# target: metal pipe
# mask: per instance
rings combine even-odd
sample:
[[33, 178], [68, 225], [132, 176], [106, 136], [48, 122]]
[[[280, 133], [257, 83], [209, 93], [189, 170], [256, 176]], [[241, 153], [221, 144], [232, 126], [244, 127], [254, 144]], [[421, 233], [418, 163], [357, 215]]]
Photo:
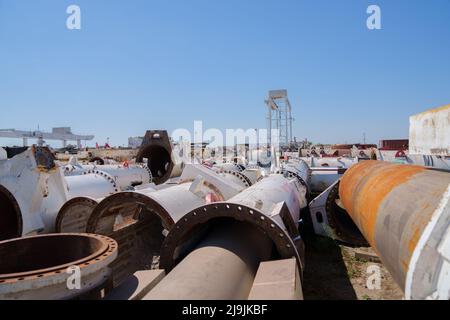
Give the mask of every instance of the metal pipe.
[[112, 177], [119, 189], [124, 191], [130, 188], [138, 185], [147, 184], [152, 182], [151, 172], [149, 168], [142, 164], [125, 166], [121, 165], [81, 165], [77, 164], [75, 165], [71, 164], [63, 167], [64, 176], [77, 176], [89, 174], [98, 174], [105, 173]]
[[168, 229], [189, 211], [207, 203], [227, 200], [241, 191], [245, 187], [236, 184], [211, 170], [200, 165], [188, 165], [185, 169], [180, 179], [179, 183], [167, 188], [162, 188], [156, 189], [152, 187], [131, 192], [122, 192], [111, 195], [102, 200], [92, 213], [87, 225], [87, 232], [109, 234], [114, 230], [112, 216], [125, 215], [132, 216], [143, 210], [149, 212], [156, 214], [161, 220], [164, 228]]
[[251, 180], [245, 175], [241, 172], [229, 170], [218, 170], [217, 173], [230, 181], [236, 184], [236, 185], [240, 185], [242, 188], [246, 188], [251, 186], [252, 184]]
[[300, 158], [302, 159], [308, 163], [310, 167], [329, 167], [348, 168], [358, 163], [358, 158], [356, 157], [325, 157], [321, 158], [317, 157], [304, 157]]
[[62, 170], [55, 161], [54, 157], [48, 148], [34, 146], [11, 159], [0, 161], [0, 197], [4, 200], [0, 204], [0, 212], [3, 222], [0, 232], [0, 239], [7, 239], [13, 237], [23, 236], [46, 232], [53, 232], [57, 215], [62, 206], [70, 199], [77, 197], [89, 195], [96, 198], [104, 197], [118, 191], [114, 178], [105, 172], [99, 172], [91, 173], [81, 176], [64, 177]]
[[450, 269], [450, 232], [448, 232], [448, 222], [450, 218], [450, 174], [427, 169], [419, 166], [401, 165], [378, 161], [363, 161], [349, 169], [341, 179], [339, 194], [343, 205], [367, 240], [378, 253], [383, 263], [399, 285], [405, 292], [406, 298], [418, 299], [431, 298], [449, 299]]
[[104, 172], [96, 172], [98, 173], [93, 173], [76, 176], [65, 177], [67, 188], [67, 194], [69, 200], [73, 198], [88, 195], [93, 198], [98, 198], [115, 193], [119, 191], [118, 187], [114, 181], [112, 177]]
[[[71, 208], [66, 207], [59, 220], [68, 222], [69, 226], [84, 227], [86, 232], [106, 235], [116, 239], [122, 249], [113, 269], [117, 275], [114, 280], [118, 283], [134, 271], [150, 268], [147, 264], [153, 260], [157, 261], [164, 236], [180, 218], [193, 209], [208, 203], [226, 200], [240, 192], [244, 187], [235, 184], [201, 165], [188, 165], [185, 169], [179, 183], [168, 187], [160, 186], [153, 186], [131, 192], [120, 192], [107, 197], [100, 202], [89, 215], [89, 208], [92, 208], [92, 201], [78, 200], [71, 203]], [[81, 210], [85, 210], [82, 216], [77, 215]], [[81, 207], [77, 201], [84, 202]]]
[[355, 246], [367, 246], [367, 242], [345, 209], [342, 205], [339, 195], [339, 188], [340, 180], [337, 180], [322, 193], [311, 201], [309, 205], [310, 214], [314, 230], [316, 234], [327, 237]]
[[[118, 247], [116, 242], [108, 237], [84, 234], [51, 234], [10, 240], [0, 242], [0, 292], [0, 300], [69, 299], [77, 297], [104, 286], [110, 277], [111, 272], [108, 266], [117, 256]], [[79, 288], [70, 288], [69, 284], [75, 272], [79, 272]]]
[[79, 233], [86, 232], [87, 228], [87, 223], [93, 211], [103, 198], [97, 199], [89, 197], [83, 196], [81, 197], [76, 197], [71, 199], [64, 204], [59, 211], [55, 221], [55, 225], [54, 229], [56, 233]]
[[[215, 173], [198, 165], [187, 167], [179, 184], [154, 186], [138, 189], [132, 192], [122, 192], [103, 198], [80, 196], [74, 197], [65, 203], [59, 211], [56, 221], [55, 228], [56, 232], [85, 232], [89, 229], [93, 232], [98, 232], [95, 226], [100, 223], [101, 218], [113, 214], [118, 215], [122, 214], [124, 210], [128, 210], [128, 215], [136, 214], [140, 210], [152, 211], [161, 217], [165, 228], [169, 228], [182, 216], [187, 212], [210, 201], [226, 200], [250, 185], [242, 176], [240, 180], [232, 174], [224, 175]], [[109, 222], [109, 230], [113, 229], [113, 219], [107, 218]], [[95, 209], [94, 217], [88, 229], [88, 221]], [[193, 183], [199, 175], [203, 178]], [[241, 183], [240, 187], [237, 182]]]
[[[295, 257], [300, 270], [303, 270], [303, 255], [304, 251], [303, 242], [298, 231], [298, 222], [301, 208], [306, 207], [306, 187], [302, 185], [296, 177], [291, 177], [278, 174], [274, 174], [264, 179], [225, 202], [214, 203], [202, 206], [193, 210], [180, 219], [172, 228], [165, 240], [161, 250], [160, 266], [168, 272], [172, 270], [176, 273], [172, 277], [170, 272], [161, 292], [151, 293], [149, 297], [157, 299], [169, 297], [187, 299], [189, 293], [196, 292], [199, 298], [204, 298], [200, 292], [208, 292], [212, 298], [233, 299], [247, 298], [249, 287], [239, 293], [230, 291], [228, 285], [234, 286], [241, 281], [234, 271], [240, 269], [239, 264], [236, 259], [221, 251], [211, 250], [198, 250], [210, 236], [218, 231], [207, 232], [219, 226], [223, 231], [223, 235], [217, 236], [216, 240], [221, 239], [232, 246], [239, 248], [244, 245], [249, 247], [242, 252], [240, 259], [245, 260], [248, 256], [248, 252], [273, 252], [272, 257], [281, 258], [288, 258]], [[191, 275], [191, 268], [196, 268], [202, 274], [212, 275], [217, 283], [193, 281], [200, 274]], [[187, 286], [182, 288], [179, 282], [177, 286], [181, 296], [169, 292], [176, 282], [184, 277], [190, 279], [183, 283]], [[264, 237], [254, 242], [244, 238], [257, 230], [261, 233]], [[238, 272], [251, 279], [256, 271], [252, 269], [251, 273]], [[196, 260], [204, 262], [200, 268], [195, 266]], [[237, 226], [242, 229], [238, 232], [234, 231]], [[223, 271], [225, 278], [219, 279]], [[217, 259], [211, 256], [215, 254], [219, 255]], [[226, 266], [224, 271], [221, 266]]]
[[242, 300], [248, 298], [259, 263], [270, 258], [272, 247], [270, 240], [259, 230], [249, 225], [232, 222], [217, 224], [205, 239], [164, 278], [143, 300]]
[[147, 131], [140, 149], [137, 155], [136, 160], [137, 163], [145, 163], [150, 169], [154, 184], [162, 184], [175, 175], [181, 174], [184, 167], [184, 164], [178, 156], [173, 150], [167, 131], [161, 130], [150, 130]]

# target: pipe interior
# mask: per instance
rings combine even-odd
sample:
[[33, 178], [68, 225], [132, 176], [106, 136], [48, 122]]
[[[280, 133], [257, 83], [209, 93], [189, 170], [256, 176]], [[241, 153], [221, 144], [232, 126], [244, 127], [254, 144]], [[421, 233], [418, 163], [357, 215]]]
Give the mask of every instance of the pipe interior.
[[334, 227], [336, 232], [339, 237], [341, 241], [351, 245], [360, 246], [358, 245], [364, 246], [368, 245], [366, 240], [348, 213], [343, 206], [340, 200], [338, 189], [338, 184], [335, 189], [330, 194], [329, 198], [327, 202], [327, 212], [329, 216], [330, 221]]
[[162, 220], [156, 212], [145, 203], [133, 199], [131, 200], [124, 200], [119, 204], [115, 203], [106, 209], [101, 214], [102, 218], [100, 219], [96, 228], [95, 233], [104, 234], [116, 240], [120, 248], [117, 259], [111, 265], [114, 276], [114, 286], [118, 285], [129, 276], [137, 271], [155, 269], [159, 268], [159, 259], [160, 251], [164, 238], [163, 231], [164, 229]]
[[248, 298], [255, 275], [260, 262], [269, 260], [272, 255], [273, 245], [270, 239], [258, 228], [251, 224], [228, 219], [219, 224], [214, 224], [193, 250], [144, 298], [153, 299], [181, 300], [189, 299], [200, 300], [209, 299], [232, 300], [237, 299], [242, 300]]
[[21, 214], [15, 201], [11, 193], [7, 190], [4, 187], [0, 186], [0, 241], [15, 238], [21, 236]]
[[71, 263], [87, 257], [99, 251], [102, 247], [102, 242], [97, 239], [89, 237], [73, 235], [60, 235], [56, 236], [50, 236], [23, 238], [13, 241], [0, 244], [0, 255], [1, 259], [0, 268], [0, 274], [5, 274], [20, 273], [56, 267]]
[[150, 145], [144, 148], [140, 156], [141, 159], [138, 159], [139, 162], [147, 158], [147, 165], [149, 168], [156, 183], [157, 183], [169, 174], [170, 167], [171, 161], [171, 154], [164, 147], [156, 145]]

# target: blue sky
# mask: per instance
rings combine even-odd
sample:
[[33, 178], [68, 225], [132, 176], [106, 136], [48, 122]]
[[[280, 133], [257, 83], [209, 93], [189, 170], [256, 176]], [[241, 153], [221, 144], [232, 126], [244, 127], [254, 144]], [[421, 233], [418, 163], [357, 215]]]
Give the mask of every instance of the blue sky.
[[[376, 143], [382, 138], [403, 138], [408, 136], [408, 116], [450, 102], [450, 1], [371, 0], [314, 1], [286, 0], [164, 0], [159, 1], [53, 0], [0, 0], [0, 128], [47, 129], [56, 126], [71, 126], [74, 132], [96, 135], [96, 141], [103, 144], [109, 136], [113, 145], [127, 144], [127, 137], [141, 135], [149, 128], [186, 128], [193, 131], [193, 120], [203, 120], [205, 128], [262, 128], [266, 127], [264, 99], [269, 89], [288, 89], [295, 119], [294, 136], [322, 143], [358, 142], [366, 132], [367, 141]], [[369, 31], [366, 27], [366, 10], [369, 3], [381, 6], [382, 30]], [[66, 27], [66, 7], [71, 4], [80, 5], [82, 29], [69, 31]], [[0, 144], [22, 143], [1, 139]]]

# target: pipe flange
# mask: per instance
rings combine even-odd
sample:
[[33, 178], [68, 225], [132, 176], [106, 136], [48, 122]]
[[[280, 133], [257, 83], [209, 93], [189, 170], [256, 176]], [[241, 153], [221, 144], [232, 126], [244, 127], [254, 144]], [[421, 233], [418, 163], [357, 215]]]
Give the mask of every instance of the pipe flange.
[[[5, 259], [0, 264], [1, 270], [6, 273], [0, 274], [0, 299], [69, 299], [93, 289], [105, 280], [109, 275], [107, 266], [116, 259], [118, 252], [118, 245], [116, 241], [105, 236], [90, 234], [63, 233], [65, 234], [50, 234], [21, 238], [0, 242], [0, 251]], [[83, 285], [82, 290], [68, 290], [67, 283], [72, 274], [67, 270], [72, 267], [79, 267], [81, 278]], [[52, 266], [52, 256], [44, 255], [49, 248], [58, 249], [60, 255], [56, 258]], [[32, 254], [42, 254], [43, 258], [34, 259]], [[16, 264], [20, 260], [24, 264]], [[37, 266], [33, 270], [33, 264]]]
[[[67, 216], [69, 209], [73, 209], [74, 206], [83, 206], [87, 208], [91, 208], [91, 211], [88, 217], [83, 217], [77, 212], [78, 219], [78, 223], [82, 223], [84, 226], [87, 226], [87, 223], [92, 212], [98, 204], [98, 201], [92, 198], [88, 197], [77, 197], [72, 199], [71, 199], [64, 204], [59, 211], [55, 221], [55, 232], [59, 233], [63, 232], [67, 232], [67, 230], [62, 230], [64, 224], [64, 220]], [[81, 230], [72, 230], [69, 232], [87, 232], [86, 227]], [[81, 221], [82, 218], [85, 221]]]
[[238, 178], [243, 183], [245, 187], [249, 187], [252, 186], [252, 183], [250, 179], [246, 176], [240, 172], [238, 172], [231, 170], [222, 170], [218, 173], [230, 174]]
[[[223, 162], [222, 164], [226, 165], [230, 164], [234, 166], [234, 168], [238, 171], [236, 172], [241, 172], [246, 169], [245, 168], [245, 167], [234, 162]], [[219, 167], [220, 169], [220, 166]]]
[[146, 195], [137, 192], [129, 191], [124, 192], [120, 192], [112, 195], [102, 200], [95, 208], [89, 218], [86, 231], [92, 233], [97, 233], [100, 222], [101, 219], [112, 214], [110, 208], [115, 208], [122, 205], [130, 203], [143, 206], [146, 209], [156, 214], [161, 220], [163, 227], [169, 230], [175, 223], [173, 219], [164, 207], [161, 206], [157, 201]]
[[234, 165], [234, 166], [237, 170], [238, 172], [242, 172], [245, 168], [241, 165], [238, 164], [234, 162], [229, 162]]
[[90, 170], [83, 171], [81, 175], [94, 174], [100, 175], [113, 185], [114, 190], [118, 193], [119, 189], [113, 176], [106, 172], [96, 169], [88, 169]]
[[137, 165], [143, 168], [147, 171], [149, 175], [149, 179], [148, 183], [152, 183], [153, 182], [153, 178], [152, 173], [148, 165], [144, 163], [139, 164]]
[[276, 171], [275, 174], [281, 174], [290, 179], [297, 179], [299, 183], [305, 187], [306, 189], [307, 198], [309, 199], [310, 197], [310, 188], [308, 184], [306, 182], [300, 175], [295, 172], [291, 170], [285, 169], [284, 168]]
[[327, 217], [328, 224], [333, 233], [333, 237], [342, 242], [356, 246], [369, 246], [366, 240], [352, 220], [344, 208], [337, 208], [338, 204], [336, 202], [339, 198], [339, 190], [340, 180], [338, 180], [336, 184], [330, 189], [325, 205], [325, 210]]
[[253, 208], [240, 204], [225, 202], [218, 202], [200, 207], [187, 214], [175, 224], [164, 241], [161, 251], [160, 266], [168, 272], [174, 268], [182, 258], [188, 254], [190, 249], [183, 245], [188, 242], [190, 236], [195, 235], [200, 227], [212, 222], [212, 220], [219, 218], [231, 218], [238, 221], [247, 222], [260, 229], [271, 239], [275, 246], [278, 254], [282, 259], [295, 257], [301, 271], [303, 268], [303, 263], [301, 259], [295, 243], [298, 239], [292, 239], [287, 232], [278, 223], [268, 216]]

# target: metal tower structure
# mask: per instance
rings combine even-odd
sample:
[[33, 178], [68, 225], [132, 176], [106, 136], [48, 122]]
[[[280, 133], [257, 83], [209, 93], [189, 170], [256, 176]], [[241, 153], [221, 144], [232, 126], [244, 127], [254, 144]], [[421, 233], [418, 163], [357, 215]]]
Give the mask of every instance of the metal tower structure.
[[265, 102], [268, 108], [267, 122], [268, 136], [268, 141], [270, 146], [272, 143], [272, 129], [278, 129], [278, 136], [280, 147], [290, 147], [293, 143], [293, 135], [292, 130], [293, 124], [293, 120], [291, 112], [292, 109], [288, 97], [287, 90], [271, 90], [268, 94], [268, 98]]

